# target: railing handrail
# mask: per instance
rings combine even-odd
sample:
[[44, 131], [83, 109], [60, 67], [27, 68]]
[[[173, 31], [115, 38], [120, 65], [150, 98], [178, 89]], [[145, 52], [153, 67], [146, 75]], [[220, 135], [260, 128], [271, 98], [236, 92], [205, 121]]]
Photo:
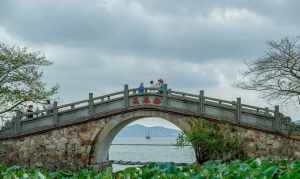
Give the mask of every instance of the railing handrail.
[[244, 104], [242, 104], [242, 107], [246, 107], [248, 109], [262, 110], [265, 111], [266, 109], [269, 111], [267, 112], [274, 113], [275, 113], [275, 111], [268, 108], [263, 108], [261, 107], [255, 106]]
[[[126, 91], [122, 90], [124, 91], [120, 91], [96, 97], [92, 97], [91, 99], [87, 99], [74, 102], [57, 106], [55, 110], [59, 113], [70, 110], [71, 109], [76, 109], [76, 106], [81, 105], [81, 107], [85, 107], [89, 105], [89, 100], [93, 100], [93, 102], [97, 100], [101, 100], [101, 102], [108, 102], [112, 100], [117, 96], [120, 98], [120, 97], [124, 97], [124, 92]], [[196, 94], [189, 93], [178, 91], [176, 91], [169, 89], [166, 94], [171, 97], [179, 97], [184, 99], [185, 100], [193, 100], [191, 101], [199, 100], [200, 96], [200, 94], [196, 95]], [[245, 104], [241, 104], [241, 109], [242, 111], [246, 110], [255, 111], [260, 114], [266, 114], [270, 115], [275, 116], [275, 111], [268, 108], [264, 108]], [[215, 103], [221, 105], [228, 106], [232, 105], [233, 106], [237, 106], [236, 101], [232, 101], [215, 98], [211, 97], [203, 96], [204, 100], [204, 103], [209, 102]], [[54, 114], [48, 113], [50, 109], [42, 109], [44, 110], [40, 110], [32, 112], [24, 112], [20, 115], [21, 119], [29, 115], [35, 115], [36, 117], [29, 119], [31, 120], [35, 119], [41, 116], [49, 116]], [[144, 89], [144, 94], [147, 94], [160, 93], [160, 88], [151, 87], [147, 87], [145, 88]], [[132, 88], [127, 90], [130, 95], [132, 92], [136, 92], [132, 94], [134, 94], [138, 93], [138, 88]], [[86, 104], [87, 105], [82, 105], [82, 104]], [[50, 110], [54, 110], [54, 107], [53, 109]]]
[[192, 97], [199, 98], [199, 95], [197, 95], [190, 93], [183, 92], [179, 91], [174, 91], [173, 90], [169, 91], [170, 94], [181, 95], [183, 96], [181, 97]]
[[[57, 109], [60, 109], [74, 106], [85, 103], [88, 103], [89, 101], [87, 98], [86, 100], [82, 100], [74, 102], [61, 105], [57, 106]], [[104, 99], [108, 97], [112, 98], [113, 97], [118, 95], [123, 94], [123, 91], [118, 91], [120, 92], [116, 92], [109, 94], [96, 97], [93, 98], [93, 100], [98, 100], [104, 98]], [[32, 115], [36, 115], [48, 112], [50, 110], [44, 109], [42, 110], [40, 110], [32, 112], [22, 112], [21, 118], [22, 117], [23, 117], [27, 115], [34, 114]], [[59, 111], [62, 112], [64, 111]], [[48, 115], [43, 115], [46, 116]]]
[[[188, 100], [190, 99], [187, 97], [199, 97], [199, 95], [196, 95], [191, 93], [187, 93], [179, 91], [175, 91], [171, 90], [168, 94], [177, 94], [176, 96], [180, 95]], [[59, 109], [73, 106], [78, 105], [84, 103], [88, 103], [89, 100], [87, 98], [86, 100], [82, 100], [57, 106], [57, 109]], [[216, 98], [204, 96], [206, 97], [204, 98], [210, 101], [216, 101], [214, 102], [221, 104], [218, 102], [225, 103], [234, 105], [236, 101], [230, 101]], [[93, 100], [97, 100], [118, 95], [123, 94], [123, 91], [118, 91], [120, 92], [116, 92], [109, 94], [96, 97], [93, 98]], [[262, 110], [266, 110], [266, 108], [244, 104], [242, 104], [242, 107], [245, 107], [249, 109], [258, 110], [256, 109]], [[23, 112], [22, 116], [25, 116], [29, 114], [34, 114], [34, 115], [38, 114], [49, 111], [45, 109], [41, 110], [40, 110], [32, 112]], [[145, 88], [145, 90], [160, 90], [157, 88]], [[272, 113], [276, 112], [275, 111], [268, 108], [268, 112]], [[136, 88], [131, 88], [133, 89], [129, 89], [129, 91], [134, 91], [138, 89]]]
[[218, 102], [219, 104], [226, 103], [233, 105], [235, 105], [235, 102], [227, 100], [220, 99], [211, 97], [205, 97], [206, 100]]
[[[57, 106], [57, 110], [58, 109], [69, 107], [76, 105], [78, 105], [84, 103], [88, 103], [89, 100], [87, 98], [86, 100], [82, 100]], [[230, 101], [216, 98], [210, 97], [205, 96], [205, 99], [211, 101], [209, 102], [215, 101], [215, 102], [220, 104], [225, 103], [235, 105], [235, 101]], [[196, 94], [182, 92], [178, 91], [173, 91], [172, 89], [169, 94], [176, 94], [183, 95], [180, 97], [183, 97], [189, 100], [188, 96], [189, 97], [199, 97], [199, 95], [194, 95]], [[109, 94], [96, 97], [93, 98], [93, 100], [97, 100], [109, 97], [117, 96], [118, 95], [123, 94], [123, 91], [118, 91], [120, 92], [116, 92]], [[242, 107], [246, 107], [247, 109], [251, 109], [255, 110], [259, 109], [260, 110], [266, 110], [266, 108], [244, 104], [242, 104]], [[32, 112], [23, 112], [23, 115], [21, 116], [25, 116], [29, 114], [38, 114], [49, 111], [45, 109], [42, 110], [40, 110]], [[145, 88], [145, 90], [156, 90], [158, 91], [160, 89], [154, 88]], [[275, 111], [268, 108], [268, 112], [272, 113], [276, 112]], [[136, 88], [133, 88], [128, 91], [133, 91], [138, 89]], [[147, 94], [146, 92], [145, 94]]]
[[[256, 111], [262, 111], [270, 113], [270, 114], [275, 113], [275, 111], [268, 108], [264, 108], [256, 106], [249, 105], [245, 104], [241, 104], [242, 110], [246, 109]], [[231, 101], [217, 98], [209, 97], [205, 96], [204, 99], [209, 101], [210, 102], [214, 102], [218, 104], [225, 105], [236, 105], [236, 101]], [[174, 90], [170, 91], [172, 95], [175, 94], [175, 96], [179, 96], [187, 99], [188, 101], [189, 97], [199, 97], [199, 95], [177, 91], [172, 91]], [[243, 108], [244, 107], [246, 108]]]

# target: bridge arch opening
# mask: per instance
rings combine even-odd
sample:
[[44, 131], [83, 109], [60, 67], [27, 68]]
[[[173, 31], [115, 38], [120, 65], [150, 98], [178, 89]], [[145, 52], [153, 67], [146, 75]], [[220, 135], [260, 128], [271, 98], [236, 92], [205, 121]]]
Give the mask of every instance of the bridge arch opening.
[[[128, 126], [135, 124], [142, 120], [149, 124], [154, 119], [162, 121], [164, 125], [161, 125], [166, 127], [166, 124], [170, 124], [169, 126], [183, 132], [190, 130], [190, 122], [184, 119], [170, 115], [164, 112], [145, 113], [141, 112], [137, 112], [131, 115], [122, 115], [118, 117], [112, 117], [101, 131], [95, 137], [93, 146], [90, 154], [91, 158], [91, 163], [102, 163], [111, 160], [109, 154], [111, 145], [116, 137], [121, 131], [123, 129]], [[182, 148], [176, 146], [172, 146], [173, 150], [175, 148], [179, 151], [175, 154], [180, 154], [185, 156], [174, 156], [168, 160], [163, 162], [177, 162], [182, 163], [193, 162], [195, 161], [194, 152], [191, 145], [189, 151], [191, 153], [186, 154], [186, 148], [182, 149]], [[164, 161], [151, 158], [141, 159], [145, 161], [143, 162], [150, 161], [162, 162]], [[121, 160], [125, 160], [128, 159], [128, 156], [124, 158], [122, 156]], [[140, 156], [136, 156], [132, 160], [142, 157]], [[128, 154], [125, 150], [123, 156]], [[175, 143], [176, 137], [171, 142]], [[115, 158], [111, 158], [114, 160], [116, 160]], [[188, 162], [187, 158], [190, 158]], [[145, 137], [144, 135], [140, 137]], [[164, 153], [164, 151], [161, 152]], [[168, 155], [168, 153], [165, 154]]]

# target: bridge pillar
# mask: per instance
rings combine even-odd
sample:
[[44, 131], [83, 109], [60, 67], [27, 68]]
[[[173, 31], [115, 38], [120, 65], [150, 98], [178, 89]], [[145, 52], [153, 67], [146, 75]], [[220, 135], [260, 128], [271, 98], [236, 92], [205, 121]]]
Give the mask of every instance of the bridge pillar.
[[128, 84], [125, 84], [124, 87], [124, 104], [125, 108], [128, 108], [129, 106], [129, 89]]
[[199, 99], [198, 113], [199, 112], [201, 114], [205, 113], [205, 103], [204, 90], [200, 90]]
[[14, 119], [13, 123], [14, 125], [14, 134], [16, 135], [20, 133], [21, 131], [21, 116], [22, 116], [20, 111], [17, 111], [16, 116]]
[[89, 109], [89, 113], [92, 114], [94, 113], [94, 102], [93, 93], [89, 93], [89, 99], [88, 103], [89, 107], [88, 105]]
[[266, 107], [265, 110], [265, 115], [270, 115], [270, 111], [268, 107]]
[[53, 106], [53, 120], [54, 126], [57, 126], [55, 127], [59, 126], [58, 111], [58, 105], [57, 101], [54, 101]]
[[276, 131], [280, 130], [280, 118], [279, 105], [276, 105], [275, 108], [274, 118], [272, 124], [272, 128]]
[[239, 98], [241, 97], [237, 98], [236, 105], [236, 119], [237, 123], [240, 123], [241, 117], [241, 98]]
[[163, 105], [166, 106], [168, 105], [168, 89], [167, 84], [163, 84]]

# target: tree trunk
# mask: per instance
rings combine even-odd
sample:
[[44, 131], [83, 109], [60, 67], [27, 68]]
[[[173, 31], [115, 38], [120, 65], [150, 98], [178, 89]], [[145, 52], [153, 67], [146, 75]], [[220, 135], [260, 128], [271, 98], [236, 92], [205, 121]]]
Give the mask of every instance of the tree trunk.
[[198, 145], [194, 146], [194, 147], [196, 159], [198, 164], [201, 164], [209, 160], [209, 157], [205, 151], [204, 147], [199, 147], [201, 146]]

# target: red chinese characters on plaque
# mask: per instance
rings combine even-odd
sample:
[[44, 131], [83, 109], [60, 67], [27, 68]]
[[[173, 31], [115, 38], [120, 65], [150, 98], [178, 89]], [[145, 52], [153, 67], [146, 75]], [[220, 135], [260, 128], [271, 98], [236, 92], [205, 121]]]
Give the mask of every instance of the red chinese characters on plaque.
[[153, 104], [159, 105], [161, 102], [160, 98], [158, 97], [157, 97], [153, 100]]
[[137, 105], [148, 104], [159, 105], [161, 104], [161, 100], [160, 97], [156, 97], [152, 98], [148, 96], [134, 96], [132, 99], [132, 100], [131, 104], [133, 105]]
[[139, 99], [136, 95], [134, 98], [133, 96], [132, 104], [135, 105], [139, 105], [140, 103], [139, 104]]
[[146, 104], [150, 104], [151, 102], [148, 96], [144, 96], [143, 103]]

